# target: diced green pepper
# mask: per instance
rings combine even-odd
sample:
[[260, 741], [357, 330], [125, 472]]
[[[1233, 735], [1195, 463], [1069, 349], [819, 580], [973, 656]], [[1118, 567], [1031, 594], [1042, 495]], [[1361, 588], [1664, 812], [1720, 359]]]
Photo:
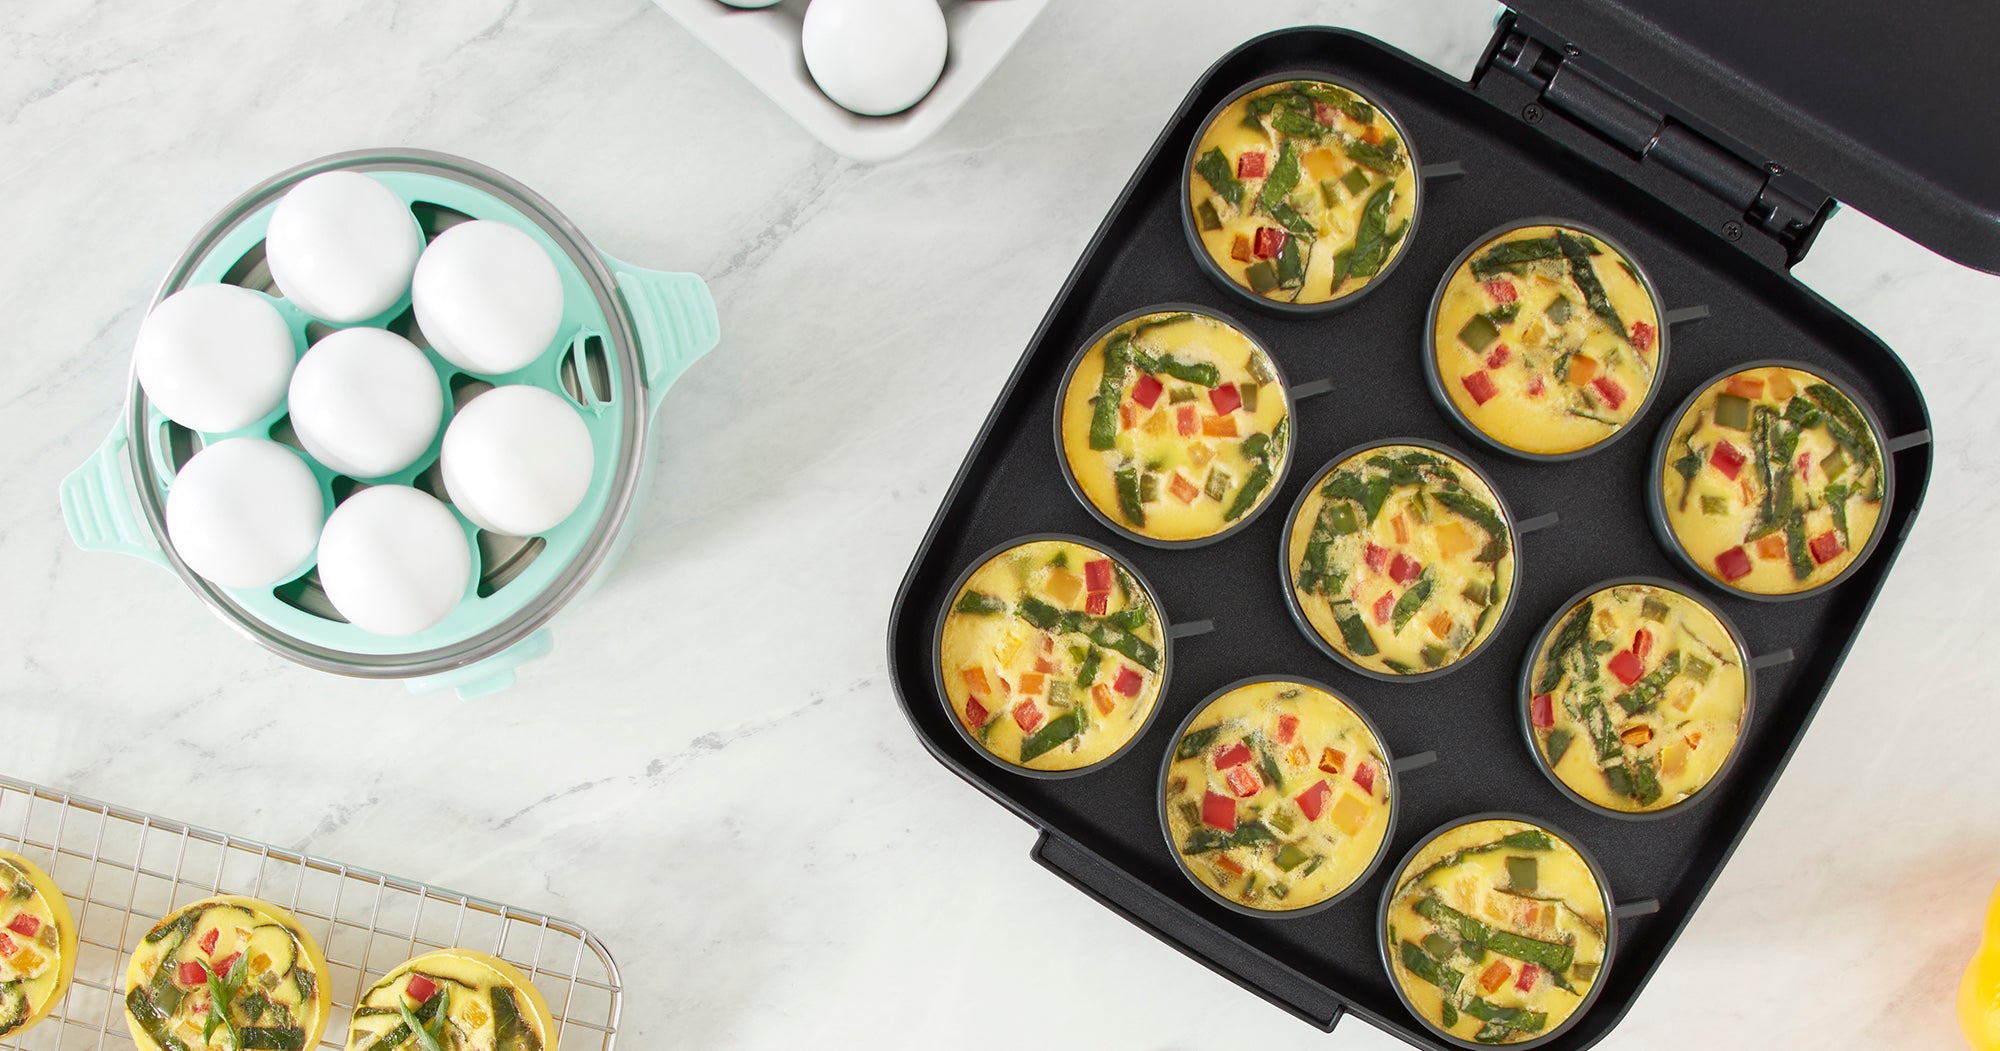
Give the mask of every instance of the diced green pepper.
[[1848, 471], [1849, 464], [1843, 450], [1836, 448], [1821, 461], [1821, 466], [1829, 481], [1837, 480]]
[[1279, 850], [1274, 859], [1274, 864], [1283, 871], [1289, 872], [1305, 862], [1310, 856], [1307, 852], [1294, 843], [1286, 843]]
[[1212, 744], [1223, 729], [1220, 724], [1192, 731], [1182, 737], [1176, 749], [1176, 760], [1185, 760], [1198, 757]]
[[1469, 581], [1460, 594], [1469, 602], [1478, 606], [1485, 606], [1490, 602], [1491, 590], [1488, 582], [1481, 580]]
[[1326, 504], [1322, 517], [1330, 530], [1337, 535], [1350, 535], [1358, 531], [1360, 527], [1353, 505], [1349, 503]]
[[1642, 598], [1641, 614], [1644, 618], [1654, 622], [1664, 622], [1671, 613], [1670, 607], [1664, 602], [1652, 596], [1648, 595]]
[[1259, 393], [1261, 385], [1255, 382], [1242, 382], [1237, 384], [1238, 392], [1242, 402], [1243, 411], [1254, 414], [1257, 410]]
[[1204, 487], [1205, 494], [1212, 499], [1219, 501], [1226, 495], [1232, 480], [1230, 475], [1219, 467], [1213, 467]]
[[962, 595], [954, 607], [954, 612], [963, 614], [982, 615], [998, 614], [1007, 611], [1007, 603], [999, 598], [968, 589]]
[[1499, 339], [1499, 331], [1493, 321], [1483, 315], [1475, 315], [1464, 324], [1456, 336], [1460, 341], [1475, 351], [1483, 351]]
[[1545, 315], [1552, 324], [1563, 325], [1568, 322], [1572, 314], [1573, 306], [1571, 302], [1566, 296], [1559, 295], [1544, 310]]
[[1140, 474], [1139, 485], [1139, 499], [1142, 504], [1154, 502], [1159, 498], [1159, 476], [1156, 472], [1147, 471]]
[[1697, 656], [1689, 656], [1685, 663], [1685, 673], [1698, 683], [1707, 683], [1714, 669], [1710, 662]]
[[1201, 229], [1207, 231], [1216, 231], [1222, 229], [1222, 223], [1212, 201], [1204, 200], [1196, 208], [1196, 216]]
[[1371, 178], [1365, 169], [1358, 166], [1349, 170], [1340, 180], [1341, 184], [1346, 190], [1348, 195], [1357, 197], [1366, 192], [1371, 183]]
[[1715, 409], [1715, 421], [1717, 425], [1747, 432], [1751, 422], [1751, 404], [1747, 398], [1725, 393], [1717, 397]]
[[1449, 960], [1455, 953], [1457, 949], [1456, 943], [1447, 937], [1437, 932], [1432, 932], [1424, 937], [1422, 941], [1423, 948], [1432, 956], [1441, 961]]
[[1724, 497], [1713, 495], [1702, 495], [1700, 499], [1700, 505], [1703, 514], [1711, 516], [1722, 516], [1727, 514], [1729, 510], [1728, 501]]
[[1261, 294], [1266, 294], [1278, 288], [1280, 283], [1277, 270], [1270, 260], [1261, 260], [1247, 267], [1245, 276], [1252, 291]]
[[1179, 404], [1197, 401], [1199, 393], [1193, 388], [1179, 385], [1175, 385], [1168, 390], [1169, 404]]
[[1420, 652], [1420, 658], [1426, 668], [1437, 668], [1442, 666], [1449, 653], [1443, 645], [1432, 643], [1424, 646]]
[[1538, 889], [1538, 860], [1532, 857], [1516, 856], [1508, 856], [1505, 861], [1512, 890], [1523, 893], [1532, 893]]

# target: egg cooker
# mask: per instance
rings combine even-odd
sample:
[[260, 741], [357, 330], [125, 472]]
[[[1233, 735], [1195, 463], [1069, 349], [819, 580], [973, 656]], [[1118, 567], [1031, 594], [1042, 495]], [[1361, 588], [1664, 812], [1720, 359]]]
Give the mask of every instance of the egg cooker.
[[[1248, 674], [1323, 679], [1370, 717], [1393, 755], [1435, 750], [1436, 764], [1401, 782], [1391, 856], [1403, 856], [1428, 830], [1486, 810], [1514, 810], [1567, 831], [1602, 864], [1619, 920], [1617, 959], [1572, 1027], [1520, 1045], [1574, 1050], [1602, 1041], [1629, 1009], [1739, 843], [1826, 695], [1916, 516], [1932, 467], [1925, 402], [1909, 371], [1879, 339], [1790, 276], [1835, 202], [1805, 176], [1773, 161], [1810, 162], [1870, 210], [1942, 250], [1986, 267], [2000, 267], [2000, 223], [1972, 223], [2000, 206], [1955, 196], [1945, 179], [1917, 180], [1854, 161], [1857, 136], [1808, 135], [1796, 117], [1764, 138], [1790, 150], [1765, 158], [1617, 70], [1653, 72], [1750, 125], [1770, 100], [1694, 74], [1696, 55], [1660, 50], [1658, 28], [1623, 5], [1527, 0], [1504, 16], [1473, 79], [1461, 82], [1365, 36], [1323, 27], [1282, 30], [1237, 47], [1199, 79], [1116, 201], [1002, 389], [903, 580], [888, 626], [889, 661], [900, 705], [921, 743], [946, 767], [1039, 831], [1032, 857], [1066, 881], [1196, 961], [1321, 1029], [1353, 1013], [1421, 1048], [1450, 1046], [1402, 1006], [1383, 965], [1373, 901], [1394, 870], [1379, 868], [1353, 898], [1310, 916], [1271, 919], [1224, 908], [1183, 874], [1160, 832], [1158, 765], [1188, 713], [1219, 688]], [[1331, 661], [1292, 622], [1277, 561], [1287, 516], [1267, 514], [1222, 542], [1192, 550], [1155, 549], [1116, 538], [1070, 494], [1048, 430], [1072, 355], [1109, 319], [1162, 302], [1237, 313], [1242, 299], [1207, 276], [1183, 233], [1184, 158], [1207, 113], [1249, 83], [1293, 69], [1355, 84], [1395, 112], [1426, 158], [1424, 220], [1396, 273], [1337, 315], [1241, 317], [1301, 389], [1330, 378], [1332, 392], [1297, 400], [1292, 454], [1302, 466], [1268, 499], [1285, 507], [1339, 449], [1398, 436], [1446, 443], [1482, 469], [1515, 512], [1521, 568], [1511, 618], [1450, 677], [1378, 682]], [[1464, 247], [1501, 224], [1539, 215], [1558, 215], [1605, 231], [1637, 256], [1657, 284], [1675, 350], [1649, 410], [1629, 425], [1648, 437], [1672, 422], [1664, 411], [1725, 367], [1782, 353], [1836, 380], [1877, 413], [1898, 478], [1873, 551], [1843, 582], [1789, 603], [1755, 602], [1720, 590], [1656, 542], [1646, 508], [1650, 440], [1619, 441], [1571, 462], [1536, 463], [1465, 443], [1427, 390], [1423, 330], [1435, 284]], [[1052, 531], [1089, 536], [1144, 573], [1175, 622], [1213, 621], [1212, 632], [1178, 640], [1164, 711], [1127, 754], [1072, 779], [1029, 778], [982, 759], [936, 692], [936, 619], [955, 580], [984, 551], [1010, 536]], [[1629, 576], [1660, 578], [1709, 597], [1740, 629], [1753, 657], [1757, 704], [1726, 775], [1665, 817], [1638, 822], [1583, 808], [1562, 794], [1523, 746], [1515, 689], [1538, 627], [1587, 584]], [[1696, 41], [1765, 19], [1765, 8], [1689, 0], [1649, 12]], [[1604, 42], [1613, 62], [1535, 18], [1558, 18]], [[1810, 50], [1764, 51], [1766, 63], [1808, 62]], [[1910, 90], [1936, 81], [1909, 69]]]
[[[564, 313], [558, 336], [538, 359], [514, 373], [474, 376], [427, 348], [413, 322], [408, 292], [390, 309], [360, 325], [391, 329], [423, 346], [454, 408], [494, 384], [527, 384], [553, 391], [577, 408], [590, 433], [594, 455], [593, 478], [581, 506], [556, 528], [528, 540], [488, 535], [459, 515], [473, 553], [473, 570], [464, 599], [443, 622], [413, 637], [383, 638], [347, 624], [327, 601], [312, 570], [275, 588], [224, 588], [196, 576], [178, 556], [164, 526], [164, 503], [176, 470], [203, 445], [234, 437], [267, 437], [296, 446], [283, 404], [251, 426], [230, 432], [194, 433], [174, 424], [149, 403], [134, 374], [124, 413], [98, 451], [62, 483], [61, 498], [69, 534], [83, 549], [132, 555], [171, 570], [232, 628], [273, 652], [314, 669], [361, 677], [403, 679], [415, 693], [451, 687], [468, 698], [511, 686], [517, 666], [551, 651], [550, 619], [600, 577], [631, 534], [632, 511], [646, 485], [648, 428], [669, 386], [719, 339], [719, 324], [705, 283], [696, 275], [645, 270], [604, 255], [543, 198], [503, 174], [462, 158], [420, 150], [368, 150], [331, 155], [268, 178], [234, 201], [204, 227], [162, 282], [153, 303], [191, 284], [235, 283], [269, 295], [293, 332], [299, 353], [332, 328], [306, 315], [274, 286], [263, 256], [264, 234], [277, 203], [294, 183], [325, 171], [365, 172], [408, 202], [427, 239], [466, 219], [497, 220], [529, 234], [550, 253], [563, 283]], [[449, 502], [435, 469], [444, 429], [441, 425], [427, 452], [408, 468], [371, 482], [413, 485]], [[357, 485], [308, 458], [329, 511]]]

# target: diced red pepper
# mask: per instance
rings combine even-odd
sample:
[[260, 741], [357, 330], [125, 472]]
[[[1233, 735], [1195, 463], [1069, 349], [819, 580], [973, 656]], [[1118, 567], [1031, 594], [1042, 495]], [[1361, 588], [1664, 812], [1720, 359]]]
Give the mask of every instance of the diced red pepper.
[[965, 711], [965, 717], [969, 728], [976, 730], [985, 726], [990, 718], [990, 713], [976, 697], [967, 700]]
[[1176, 425], [1177, 433], [1182, 437], [1192, 437], [1200, 431], [1200, 420], [1198, 408], [1192, 403], [1184, 403], [1176, 408]]
[[1031, 700], [1024, 700], [1014, 708], [1012, 713], [1014, 720], [1024, 733], [1032, 733], [1043, 721], [1044, 716], [1039, 707]]
[[1319, 780], [1306, 790], [1295, 797], [1295, 801], [1309, 821], [1317, 820], [1324, 811], [1332, 793], [1331, 787], [1326, 780]]
[[1553, 713], [1553, 699], [1552, 694], [1547, 693], [1535, 694], [1531, 700], [1531, 722], [1534, 727], [1544, 729], [1552, 727], [1554, 722]]
[[[1037, 658], [1035, 664], [1035, 669], [1037, 673], [1047, 674], [1055, 671], [1054, 666], [1050, 661], [1045, 658]], [[1044, 636], [1044, 643], [1050, 642], [1050, 637]]]
[[1113, 586], [1113, 568], [1110, 559], [1095, 559], [1084, 564], [1084, 572], [1087, 591], [1109, 591]]
[[18, 948], [11, 939], [7, 937], [4, 933], [0, 933], [0, 956], [12, 957], [18, 950]]
[[1136, 410], [1132, 404], [1121, 403], [1119, 406], [1120, 430], [1130, 430], [1136, 423]]
[[1631, 343], [1638, 352], [1648, 352], [1654, 347], [1656, 331], [1652, 325], [1643, 320], [1635, 320], [1631, 327]]
[[1497, 388], [1486, 372], [1480, 371], [1467, 374], [1461, 377], [1461, 383], [1478, 405], [1483, 405], [1497, 394]]
[[1288, 235], [1282, 228], [1268, 227], [1261, 227], [1256, 231], [1253, 249], [1255, 255], [1262, 259], [1272, 259], [1278, 256]]
[[1345, 752], [1329, 747], [1323, 749], [1318, 767], [1321, 771], [1335, 775], [1342, 774], [1347, 757]]
[[1515, 302], [1518, 297], [1517, 291], [1512, 283], [1504, 279], [1495, 279], [1482, 282], [1482, 288], [1496, 303], [1502, 305]]
[[6, 925], [8, 929], [28, 938], [34, 938], [38, 933], [42, 923], [37, 916], [24, 912], [16, 915]]
[[1616, 410], [1620, 408], [1628, 395], [1624, 388], [1608, 376], [1600, 376], [1592, 381], [1592, 385], [1610, 408]]
[[1210, 390], [1210, 400], [1217, 414], [1226, 416], [1242, 406], [1241, 394], [1234, 384], [1224, 384]]
[[212, 965], [213, 972], [221, 977], [226, 977], [236, 963], [242, 956], [241, 952], [230, 954]]
[[1752, 568], [1750, 559], [1743, 546], [1739, 545], [1721, 553], [1716, 557], [1715, 562], [1725, 581], [1735, 581], [1749, 574]]
[[1516, 991], [1527, 992], [1533, 989], [1542, 971], [1541, 966], [1531, 963], [1525, 963], [1517, 976], [1514, 985]]
[[1151, 409], [1157, 402], [1163, 390], [1163, 385], [1154, 375], [1142, 374], [1134, 386], [1132, 397], [1134, 402], [1144, 408]]
[[437, 991], [436, 983], [429, 978], [421, 974], [412, 974], [406, 983], [405, 992], [410, 998], [420, 1004], [427, 1002]]
[[1184, 504], [1190, 505], [1201, 496], [1203, 491], [1185, 476], [1176, 471], [1169, 482], [1169, 492]]
[[1314, 100], [1314, 110], [1315, 120], [1319, 123], [1330, 127], [1335, 125], [1337, 110], [1325, 102], [1318, 100]]
[[1389, 623], [1393, 610], [1395, 598], [1394, 593], [1385, 591], [1376, 601], [1373, 606], [1373, 614], [1376, 621], [1379, 625], [1385, 625]]
[[1202, 807], [1202, 820], [1204, 825], [1228, 832], [1234, 832], [1236, 825], [1237, 803], [1233, 798], [1207, 790], [1204, 797]]
[[1502, 343], [1497, 345], [1484, 361], [1488, 369], [1497, 369], [1511, 359], [1511, 350], [1506, 344]]
[[1546, 381], [1542, 375], [1538, 374], [1531, 379], [1526, 388], [1526, 394], [1530, 397], [1538, 397], [1546, 392]]
[[1109, 716], [1116, 706], [1116, 697], [1105, 683], [1097, 683], [1091, 687], [1091, 695], [1096, 706], [1101, 714]]
[[1389, 551], [1371, 541], [1366, 544], [1364, 551], [1364, 562], [1370, 570], [1376, 572], [1382, 572], [1388, 560]]
[[1388, 573], [1398, 584], [1407, 585], [1413, 582], [1421, 575], [1422, 567], [1420, 563], [1398, 551], [1388, 564]]
[[1237, 173], [1238, 178], [1249, 178], [1262, 177], [1266, 175], [1268, 154], [1263, 151], [1247, 151], [1238, 156]]
[[1225, 777], [1225, 781], [1230, 789], [1239, 797], [1248, 797], [1256, 795], [1261, 789], [1261, 783], [1251, 771], [1247, 764], [1231, 767]]
[[178, 983], [189, 988], [200, 988], [205, 987], [207, 972], [199, 961], [183, 961], [178, 965], [177, 974]]
[[1709, 459], [1709, 463], [1728, 479], [1736, 480], [1746, 460], [1744, 454], [1728, 441], [1719, 441], [1712, 450]]
[[1826, 564], [1842, 553], [1844, 547], [1834, 531], [1827, 531], [1813, 538], [1807, 546], [1816, 564]]
[[1607, 666], [1625, 685], [1630, 686], [1644, 675], [1644, 663], [1629, 650], [1621, 650], [1609, 659]]
[[199, 946], [204, 954], [213, 954], [218, 942], [219, 928], [212, 928], [199, 941]]
[[1650, 655], [1654, 636], [1645, 628], [1636, 630], [1631, 648], [1632, 652], [1639, 658], [1643, 659]]
[[1377, 774], [1377, 765], [1367, 761], [1357, 762], [1352, 778], [1355, 783], [1364, 793], [1373, 796]]
[[1106, 614], [1108, 610], [1108, 604], [1109, 592], [1101, 591], [1088, 592], [1086, 599], [1086, 612], [1093, 616], [1101, 616]]
[[1809, 474], [1812, 460], [1810, 451], [1800, 453], [1797, 459], [1796, 463], [1798, 475], [1802, 478]]
[[1289, 714], [1280, 714], [1277, 724], [1279, 742], [1289, 744], [1293, 742], [1300, 722], [1297, 716]]
[[1129, 666], [1122, 666], [1114, 680], [1113, 687], [1118, 693], [1128, 697], [1137, 697], [1143, 683], [1143, 679], [1141, 675]]
[[1217, 752], [1215, 756], [1215, 764], [1218, 770], [1224, 770], [1248, 763], [1254, 757], [1251, 749], [1243, 742], [1239, 741], [1228, 746]]

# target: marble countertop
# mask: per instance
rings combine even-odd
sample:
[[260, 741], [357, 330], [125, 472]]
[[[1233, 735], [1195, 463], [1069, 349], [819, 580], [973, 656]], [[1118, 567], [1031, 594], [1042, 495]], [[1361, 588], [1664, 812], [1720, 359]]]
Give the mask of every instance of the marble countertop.
[[[629, 979], [625, 1047], [1019, 1047], [1017, 1028], [986, 1023], [995, 993], [1024, 974], [1081, 993], [1038, 1002], [1034, 1042], [1049, 1048], [1205, 1048], [1219, 1006], [1241, 1046], [1401, 1047], [1353, 1021], [1327, 1039], [1174, 953], [1033, 865], [1030, 830], [931, 760], [903, 722], [886, 679], [882, 626], [896, 585], [995, 392], [1103, 213], [1189, 84], [1229, 44], [1276, 25], [1319, 21], [1362, 28], [1463, 75], [1488, 34], [1486, 2], [1099, 0], [1052, 5], [993, 78], [937, 137], [901, 161], [869, 168], [833, 156], [643, 0], [152, 4], [129, 2], [0, 6], [0, 669], [9, 774], [573, 918], [602, 933]], [[470, 704], [302, 671], [235, 638], [168, 575], [68, 544], [54, 497], [59, 478], [95, 447], [117, 414], [133, 335], [155, 282], [200, 222], [258, 177], [338, 149], [399, 143], [477, 157], [538, 189], [616, 257], [709, 276], [724, 320], [724, 345], [673, 389], [653, 446], [660, 462], [640, 533], [606, 586], [556, 622], [556, 650], [508, 693]], [[1989, 522], [2000, 509], [2000, 385], [1989, 357], [2000, 280], [1951, 265], [1848, 210], [1831, 222], [1799, 275], [1899, 349], [1928, 394], [1939, 446], [1927, 507], [1834, 691], [1736, 858], [1609, 1046], [1955, 1047], [1949, 996], [2000, 863], [2000, 766], [1986, 737], [2000, 664]], [[1049, 926], [1088, 951], [1050, 954]]]

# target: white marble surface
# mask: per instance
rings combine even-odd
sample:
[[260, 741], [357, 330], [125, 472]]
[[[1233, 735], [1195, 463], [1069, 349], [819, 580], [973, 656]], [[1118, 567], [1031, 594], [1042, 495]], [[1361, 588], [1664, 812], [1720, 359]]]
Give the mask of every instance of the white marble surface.
[[[1019, 1047], [1021, 1036], [989, 1007], [1026, 973], [1084, 993], [1040, 1002], [1033, 1042], [1049, 1048], [1210, 1048], [1217, 1030], [1188, 1004], [1226, 1007], [1236, 1046], [1392, 1047], [1394, 1041], [1349, 1022], [1330, 1041], [1178, 956], [1032, 865], [1029, 830], [930, 760], [901, 720], [885, 680], [883, 623], [894, 588], [987, 405], [1101, 215], [1192, 80], [1226, 45], [1287, 22], [1352, 24], [1463, 72], [1487, 34], [1483, 2], [1079, 0], [1053, 5], [987, 86], [937, 138], [898, 163], [862, 168], [819, 146], [643, 0], [175, 4], [0, 0], [0, 706], [8, 728], [7, 773], [572, 917], [603, 932], [630, 980], [624, 1047]], [[54, 491], [113, 421], [142, 304], [195, 225], [257, 177], [336, 149], [395, 143], [478, 157], [539, 189], [616, 256], [710, 275], [724, 317], [725, 345], [673, 390], [654, 449], [663, 459], [640, 534], [613, 580], [557, 622], [557, 649], [508, 694], [470, 705], [303, 672], [236, 639], [166, 574], [66, 543]], [[1733, 864], [1609, 1047], [1954, 1047], [1948, 995], [2000, 862], [1992, 684], [2000, 678], [1990, 517], [2000, 510], [2000, 422], [1990, 317], [2000, 281], [1954, 267], [1849, 212], [1830, 226], [1802, 274], [1900, 350], [1927, 391], [1940, 441], [1928, 506], [1835, 691]], [[1023, 912], [1070, 930], [1086, 950], [1052, 955]]]

